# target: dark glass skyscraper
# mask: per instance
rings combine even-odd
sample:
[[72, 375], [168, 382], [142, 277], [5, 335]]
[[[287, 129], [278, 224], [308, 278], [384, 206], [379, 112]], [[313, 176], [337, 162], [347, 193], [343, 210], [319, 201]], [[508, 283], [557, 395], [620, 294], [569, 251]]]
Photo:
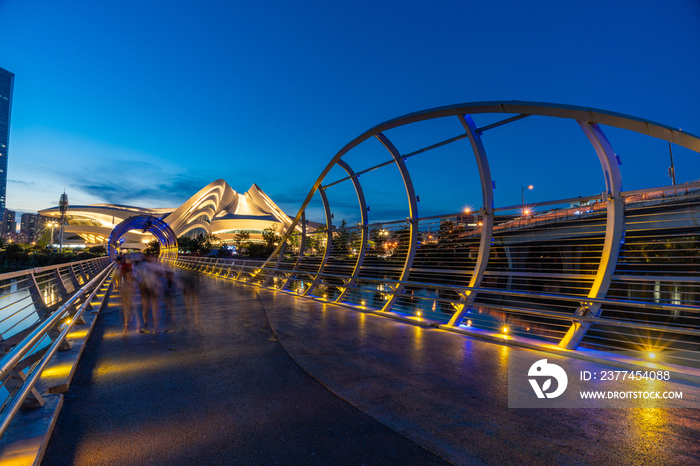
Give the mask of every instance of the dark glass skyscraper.
[[4, 214], [6, 206], [7, 170], [8, 164], [9, 142], [10, 126], [14, 78], [14, 74], [0, 67], [0, 218], [4, 218]]

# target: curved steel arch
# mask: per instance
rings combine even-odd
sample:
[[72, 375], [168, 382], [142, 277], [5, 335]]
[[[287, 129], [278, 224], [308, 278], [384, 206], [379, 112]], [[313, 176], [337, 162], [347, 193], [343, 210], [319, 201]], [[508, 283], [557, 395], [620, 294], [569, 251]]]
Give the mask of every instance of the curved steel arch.
[[[317, 179], [288, 229], [284, 239], [268, 259], [265, 266], [279, 253], [281, 246], [293, 231], [314, 196], [333, 167], [339, 164], [348, 174], [350, 179], [358, 191], [356, 176], [342, 159], [345, 154], [363, 142], [373, 137], [378, 139], [390, 153], [401, 173], [409, 203], [411, 234], [410, 248], [391, 299], [381, 310], [389, 311], [409, 276], [417, 246], [418, 218], [416, 196], [403, 157], [383, 133], [388, 130], [412, 123], [446, 117], [458, 117], [464, 129], [464, 134], [425, 149], [429, 149], [464, 138], [469, 138], [477, 163], [482, 187], [483, 207], [481, 213], [483, 220], [478, 256], [469, 284], [461, 295], [464, 303], [455, 306], [457, 310], [448, 325], [458, 326], [465, 305], [475, 297], [488, 263], [493, 234], [493, 218], [494, 214], [493, 187], [485, 150], [480, 135], [487, 130], [532, 115], [569, 119], [577, 122], [593, 147], [600, 161], [606, 188], [603, 198], [606, 202], [605, 238], [601, 257], [590, 289], [571, 318], [573, 324], [560, 345], [567, 348], [575, 348], [592, 322], [591, 317], [599, 317], [601, 304], [594, 301], [605, 298], [616, 268], [624, 226], [624, 207], [620, 169], [614, 153], [600, 126], [605, 125], [628, 130], [671, 142], [700, 153], [700, 137], [672, 127], [636, 117], [593, 108], [532, 102], [502, 101], [460, 104], [435, 108], [398, 117], [375, 126], [356, 137], [336, 153]], [[517, 115], [479, 129], [473, 122], [471, 114], [494, 113]], [[330, 253], [330, 242], [332, 235], [329, 228], [329, 245], [311, 287], [304, 294], [309, 295], [322, 275]], [[362, 263], [359, 259], [340, 296], [356, 282]], [[323, 190], [321, 195], [329, 227], [331, 208]], [[363, 194], [357, 192], [363, 214], [363, 231], [367, 222]]]
[[[679, 129], [648, 120], [624, 114], [599, 109], [568, 105], [523, 101], [489, 101], [459, 104], [433, 108], [401, 116], [384, 122], [369, 129], [348, 143], [334, 156], [315, 182], [288, 230], [291, 233], [300, 219], [301, 212], [306, 209], [322, 182], [336, 163], [350, 150], [366, 140], [390, 129], [412, 123], [445, 117], [472, 114], [495, 113], [546, 116], [607, 125], [633, 131], [668, 141], [700, 153], [700, 137]], [[279, 252], [279, 248], [273, 252], [273, 256]]]
[[118, 242], [121, 237], [130, 230], [140, 229], [153, 234], [160, 244], [160, 253], [159, 258], [167, 260], [177, 258], [177, 238], [175, 234], [168, 224], [158, 217], [150, 216], [133, 216], [124, 220], [115, 227], [110, 235], [108, 242], [108, 255], [113, 262], [116, 258]]

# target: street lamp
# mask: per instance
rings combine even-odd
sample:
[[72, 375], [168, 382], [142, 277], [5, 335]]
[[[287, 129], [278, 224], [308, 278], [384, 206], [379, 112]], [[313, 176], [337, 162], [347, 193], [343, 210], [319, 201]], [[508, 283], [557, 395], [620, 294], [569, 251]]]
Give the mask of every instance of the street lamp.
[[49, 221], [47, 225], [51, 230], [51, 243], [53, 246], [54, 238], [54, 228], [58, 226], [58, 223], [53, 221]]
[[529, 211], [526, 213], [524, 197], [524, 191], [527, 187], [528, 190], [533, 190], [535, 186], [531, 185], [526, 186], [528, 187], [522, 186], [521, 187], [521, 197], [523, 210], [523, 214], [526, 215], [529, 214]]

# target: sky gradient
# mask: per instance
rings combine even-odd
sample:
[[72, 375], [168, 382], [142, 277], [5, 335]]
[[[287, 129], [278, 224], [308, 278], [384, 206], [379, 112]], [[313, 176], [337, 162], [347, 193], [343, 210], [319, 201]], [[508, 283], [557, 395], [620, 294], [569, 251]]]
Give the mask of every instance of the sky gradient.
[[[432, 107], [475, 101], [520, 100], [580, 105], [634, 115], [700, 134], [700, 59], [700, 2], [679, 0], [663, 5], [655, 1], [425, 2], [155, 2], [65, 2], [0, 0], [0, 66], [16, 74], [10, 142], [7, 207], [27, 213], [56, 205], [64, 187], [72, 205], [106, 202], [151, 207], [176, 207], [209, 182], [221, 177], [241, 193], [256, 183], [292, 217], [322, 170], [339, 149], [366, 129], [391, 118]], [[527, 121], [493, 136], [486, 147], [493, 158], [497, 205], [518, 204], [522, 185], [536, 185], [527, 195], [530, 202], [601, 192], [600, 167], [592, 150], [570, 148], [568, 130]], [[416, 182], [425, 213], [445, 213], [481, 203], [473, 181], [477, 179], [473, 160], [457, 169], [459, 147], [408, 165], [424, 177]], [[625, 189], [667, 185], [668, 147], [613, 133], [609, 136], [616, 150], [621, 145]], [[444, 129], [427, 125], [425, 142], [414, 132], [395, 132], [402, 154], [460, 132], [453, 121]], [[700, 179], [700, 160], [697, 153], [674, 148], [678, 182]], [[384, 197], [382, 182], [366, 187], [374, 219], [402, 215]], [[576, 183], [590, 163], [596, 183]], [[356, 198], [340, 192], [335, 196], [350, 209]], [[451, 186], [432, 196], [426, 194], [440, 185]]]

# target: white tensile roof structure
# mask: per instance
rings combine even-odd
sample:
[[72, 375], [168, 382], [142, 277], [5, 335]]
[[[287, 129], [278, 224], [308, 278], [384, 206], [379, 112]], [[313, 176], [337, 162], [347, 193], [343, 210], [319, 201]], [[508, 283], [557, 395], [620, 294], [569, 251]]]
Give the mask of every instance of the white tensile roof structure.
[[[252, 185], [246, 193], [237, 193], [221, 178], [204, 187], [178, 208], [155, 209], [113, 204], [70, 205], [67, 213], [70, 224], [65, 226], [66, 236], [78, 235], [84, 239], [87, 244], [105, 244], [113, 228], [128, 217], [139, 215], [152, 215], [163, 219], [173, 230], [178, 237], [188, 234], [211, 233], [230, 244], [235, 234], [242, 231], [249, 231], [251, 241], [259, 240], [264, 229], [272, 227], [282, 234], [293, 222], [256, 184]], [[124, 247], [140, 248], [153, 239], [152, 235], [133, 230], [124, 235], [125, 241]], [[38, 212], [42, 215], [50, 217], [60, 217], [59, 207], [53, 207]]]

